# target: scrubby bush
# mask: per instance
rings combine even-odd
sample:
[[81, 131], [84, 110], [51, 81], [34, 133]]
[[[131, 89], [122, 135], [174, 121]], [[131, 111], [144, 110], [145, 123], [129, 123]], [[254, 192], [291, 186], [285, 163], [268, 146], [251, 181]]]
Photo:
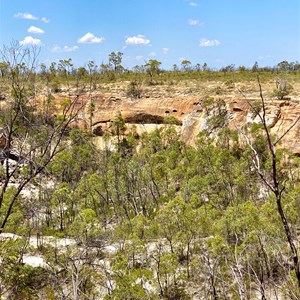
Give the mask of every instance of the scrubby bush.
[[286, 80], [278, 79], [276, 81], [276, 89], [273, 90], [273, 96], [277, 97], [278, 99], [283, 100], [286, 96], [290, 94], [290, 93], [293, 89], [292, 85], [287, 82]]
[[142, 94], [141, 84], [138, 81], [134, 80], [132, 81], [131, 81], [128, 87], [127, 92], [127, 96], [131, 97], [132, 98], [137, 99], [141, 98]]

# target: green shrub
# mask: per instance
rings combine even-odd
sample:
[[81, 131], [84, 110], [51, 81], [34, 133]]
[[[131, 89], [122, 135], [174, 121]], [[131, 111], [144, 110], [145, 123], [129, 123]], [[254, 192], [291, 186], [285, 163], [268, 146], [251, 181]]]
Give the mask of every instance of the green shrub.
[[132, 81], [131, 81], [128, 87], [127, 92], [127, 96], [132, 98], [137, 99], [141, 98], [142, 94], [141, 84], [135, 80], [134, 80]]

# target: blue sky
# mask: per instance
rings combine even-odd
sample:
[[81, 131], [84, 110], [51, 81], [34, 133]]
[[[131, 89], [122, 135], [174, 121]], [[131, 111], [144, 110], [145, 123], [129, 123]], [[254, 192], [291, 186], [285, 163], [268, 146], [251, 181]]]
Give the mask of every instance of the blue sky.
[[95, 60], [97, 64], [107, 63], [110, 51], [123, 51], [123, 65], [128, 68], [143, 64], [150, 59], [156, 59], [162, 62], [162, 66], [166, 69], [172, 68], [173, 64], [180, 66], [182, 59], [189, 59], [193, 65], [207, 63], [209, 67], [219, 68], [230, 64], [252, 66], [256, 60], [260, 66], [273, 66], [282, 60], [300, 61], [300, 0], [294, 0], [46, 0], [0, 0], [0, 45], [9, 45], [13, 40], [25, 45], [35, 44], [41, 47], [39, 61], [46, 64], [61, 59], [71, 58], [77, 67], [84, 65], [90, 60]]

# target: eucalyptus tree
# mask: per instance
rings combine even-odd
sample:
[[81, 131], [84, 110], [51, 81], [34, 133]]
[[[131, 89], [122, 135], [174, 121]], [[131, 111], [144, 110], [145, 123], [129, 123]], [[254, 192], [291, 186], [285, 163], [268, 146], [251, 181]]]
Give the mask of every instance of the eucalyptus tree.
[[0, 62], [0, 71], [1, 77], [6, 77], [4, 76], [8, 75], [9, 67], [9, 63], [7, 62], [2, 62], [4, 61]]
[[[25, 48], [16, 44], [14, 44], [9, 47], [4, 47], [1, 52], [3, 61], [9, 65], [8, 76], [10, 84], [11, 94], [7, 102], [6, 108], [1, 111], [0, 118], [0, 126], [6, 142], [0, 150], [3, 173], [3, 179], [1, 184], [0, 197], [0, 233], [3, 231], [12, 213], [17, 200], [25, 187], [41, 174], [54, 158], [61, 150], [64, 143], [64, 137], [69, 125], [75, 118], [80, 107], [76, 106], [78, 98], [70, 98], [61, 109], [59, 114], [51, 125], [45, 123], [40, 111], [36, 110], [36, 104], [32, 95], [32, 86], [30, 82], [35, 78], [36, 66], [39, 49], [35, 47]], [[7, 206], [3, 206], [3, 201], [7, 192], [12, 182], [16, 182], [16, 188]], [[15, 160], [14, 165], [10, 160]]]
[[255, 112], [261, 122], [262, 130], [266, 145], [265, 145], [267, 165], [264, 169], [262, 162], [264, 158], [257, 147], [245, 133], [242, 133], [247, 143], [253, 154], [252, 162], [257, 174], [269, 192], [275, 198], [277, 212], [280, 218], [284, 233], [289, 247], [291, 259], [293, 266], [293, 270], [296, 284], [298, 285], [298, 289], [300, 289], [300, 259], [297, 245], [299, 240], [293, 229], [284, 206], [284, 201], [287, 195], [288, 191], [286, 191], [289, 186], [289, 179], [285, 179], [286, 175], [283, 167], [282, 160], [277, 150], [280, 142], [285, 138], [288, 133], [300, 120], [300, 116], [297, 117], [282, 133], [277, 135], [275, 138], [271, 136], [270, 128], [267, 123], [266, 101], [264, 97], [259, 75], [258, 73], [257, 78], [259, 88], [259, 92], [261, 104], [260, 109], [255, 108], [248, 100], [248, 103]]
[[186, 71], [190, 70], [191, 66], [191, 62], [189, 60], [185, 59], [183, 61], [182, 59], [181, 65], [184, 71]]
[[96, 89], [97, 85], [97, 69], [98, 67], [95, 62], [96, 61], [90, 60], [87, 65], [88, 69], [89, 79], [89, 91], [91, 94], [91, 91]]
[[71, 78], [70, 78], [72, 70], [73, 64], [73, 63], [71, 58], [67, 59], [63, 59], [59, 60], [58, 69], [57, 67], [58, 73], [62, 78], [64, 78], [67, 85], [67, 89], [70, 96], [70, 84]]
[[122, 63], [122, 59], [123, 53], [119, 51], [119, 52], [115, 53], [114, 51], [109, 54], [109, 65], [112, 65], [113, 67], [114, 72], [121, 72], [123, 68], [121, 64]]
[[150, 77], [150, 82], [153, 83], [154, 76], [159, 74], [160, 70], [159, 67], [161, 64], [162, 63], [157, 60], [153, 59], [150, 59], [145, 65], [146, 70]]

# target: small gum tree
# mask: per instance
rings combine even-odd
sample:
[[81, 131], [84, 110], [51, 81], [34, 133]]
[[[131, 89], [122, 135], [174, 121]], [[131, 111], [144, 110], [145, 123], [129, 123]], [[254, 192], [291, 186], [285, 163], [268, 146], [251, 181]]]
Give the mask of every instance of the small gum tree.
[[145, 65], [147, 73], [149, 74], [150, 78], [150, 83], [154, 83], [154, 76], [159, 74], [160, 70], [159, 67], [161, 64], [162, 63], [157, 60], [153, 59], [150, 59]]
[[249, 102], [248, 103], [252, 109], [259, 118], [261, 122], [263, 133], [266, 139], [266, 149], [270, 166], [272, 167], [267, 170], [263, 170], [262, 163], [262, 157], [257, 148], [249, 138], [245, 134], [244, 136], [248, 145], [253, 153], [253, 165], [259, 177], [268, 190], [274, 197], [276, 201], [276, 207], [283, 227], [284, 233], [288, 243], [291, 255], [293, 267], [298, 287], [300, 289], [300, 260], [298, 250], [296, 245], [297, 243], [297, 237], [293, 234], [293, 230], [291, 226], [286, 212], [285, 211], [283, 202], [285, 197], [285, 192], [287, 185], [280, 167], [281, 162], [276, 150], [280, 142], [287, 134], [298, 122], [300, 119], [299, 115], [290, 126], [285, 129], [285, 131], [274, 139], [271, 135], [270, 130], [267, 124], [266, 107], [265, 99], [263, 93], [259, 75], [257, 73], [257, 79], [259, 87], [261, 104], [261, 111]]
[[[8, 97], [5, 109], [1, 110], [0, 115], [0, 128], [5, 139], [4, 145], [0, 150], [0, 157], [2, 164], [2, 181], [0, 185], [0, 234], [4, 231], [5, 227], [22, 192], [26, 186], [43, 173], [45, 169], [58, 153], [62, 150], [64, 143], [64, 137], [67, 131], [69, 125], [76, 117], [81, 108], [77, 105], [78, 97], [70, 97], [51, 124], [46, 123], [41, 111], [37, 111], [32, 90], [35, 84], [37, 59], [40, 50], [36, 47], [25, 48], [14, 42], [11, 46], [5, 47], [1, 50], [2, 60], [9, 66], [7, 72], [6, 78], [11, 90], [10, 96]], [[9, 203], [3, 204], [12, 182], [15, 182], [16, 187], [10, 196]]]

